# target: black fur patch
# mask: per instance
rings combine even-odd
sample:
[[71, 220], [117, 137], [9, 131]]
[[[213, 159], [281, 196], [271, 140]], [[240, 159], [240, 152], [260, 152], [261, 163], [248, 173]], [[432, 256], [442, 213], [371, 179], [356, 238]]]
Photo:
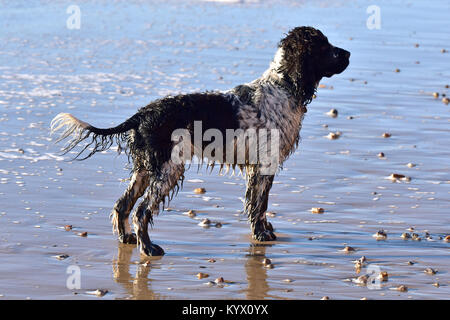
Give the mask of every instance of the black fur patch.
[[218, 129], [225, 135], [226, 129], [237, 129], [239, 125], [237, 119], [237, 111], [235, 106], [221, 93], [192, 93], [192, 94], [172, 96], [157, 100], [139, 110], [137, 114], [140, 119], [139, 126], [133, 130], [134, 138], [129, 140], [129, 145], [135, 165], [135, 170], [144, 168], [152, 172], [157, 172], [162, 165], [164, 163], [170, 159], [173, 142], [171, 139], [172, 132], [177, 129], [184, 128], [189, 131], [193, 144], [194, 134], [194, 121], [202, 121], [202, 135], [207, 130], [211, 128]]

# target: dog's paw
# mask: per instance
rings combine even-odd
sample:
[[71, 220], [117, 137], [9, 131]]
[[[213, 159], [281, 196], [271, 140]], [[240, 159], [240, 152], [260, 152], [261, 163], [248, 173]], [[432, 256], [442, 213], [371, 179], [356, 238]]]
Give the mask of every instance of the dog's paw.
[[121, 235], [119, 236], [119, 240], [121, 243], [128, 244], [137, 244], [137, 238], [135, 234], [133, 233], [129, 233], [131, 234], [127, 234]]
[[149, 244], [151, 245], [145, 246], [141, 246], [140, 248], [140, 252], [142, 255], [149, 256], [163, 256], [164, 254], [164, 250], [159, 246], [153, 243]]
[[253, 235], [253, 237], [255, 240], [263, 242], [268, 241], [272, 241], [276, 240], [276, 237], [272, 230], [264, 230]]

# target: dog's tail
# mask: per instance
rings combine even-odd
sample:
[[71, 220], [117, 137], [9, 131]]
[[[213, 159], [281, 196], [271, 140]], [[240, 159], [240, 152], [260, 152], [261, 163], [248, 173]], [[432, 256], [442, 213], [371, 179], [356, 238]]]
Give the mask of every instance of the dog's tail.
[[[63, 128], [63, 131], [60, 136], [56, 141], [56, 143], [69, 137], [69, 136], [73, 136], [62, 150], [62, 154], [66, 154], [77, 146], [81, 142], [89, 138], [90, 136], [91, 139], [75, 157], [75, 159], [83, 160], [89, 158], [95, 153], [109, 149], [115, 140], [118, 146], [118, 152], [120, 153], [123, 148], [123, 143], [127, 140], [128, 136], [127, 134], [129, 130], [137, 128], [140, 122], [139, 118], [137, 114], [127, 120], [116, 127], [104, 129], [97, 128], [85, 122], [80, 120], [68, 113], [59, 113], [51, 122], [51, 134], [52, 134]], [[87, 156], [80, 158], [81, 154], [90, 147], [92, 148]]]

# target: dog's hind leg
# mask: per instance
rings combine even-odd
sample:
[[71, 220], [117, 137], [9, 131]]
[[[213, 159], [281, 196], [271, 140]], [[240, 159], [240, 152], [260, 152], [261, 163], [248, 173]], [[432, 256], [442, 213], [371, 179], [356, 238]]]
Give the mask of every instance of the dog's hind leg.
[[149, 175], [147, 170], [139, 170], [134, 172], [132, 176], [131, 181], [123, 195], [118, 199], [114, 206], [111, 216], [114, 232], [118, 233], [119, 241], [123, 243], [136, 244], [136, 235], [132, 233], [128, 218], [130, 213], [138, 198], [139, 198], [143, 195], [149, 184]]
[[247, 184], [245, 204], [245, 211], [248, 216], [252, 231], [252, 237], [258, 241], [272, 241], [276, 239], [271, 223], [266, 220], [266, 212], [268, 205], [268, 201], [270, 189], [271, 189], [274, 177], [273, 175], [262, 175], [256, 167], [250, 167], [247, 173]]
[[160, 256], [164, 254], [163, 249], [157, 245], [151, 242], [148, 233], [148, 225], [153, 223], [153, 215], [157, 215], [160, 210], [160, 205], [164, 202], [166, 198], [170, 199], [170, 192], [180, 187], [178, 183], [184, 179], [184, 164], [175, 164], [169, 161], [163, 165], [160, 173], [156, 176], [150, 176], [150, 186], [147, 191], [144, 199], [139, 205], [133, 217], [134, 228], [137, 236], [137, 242], [140, 253], [147, 256]]

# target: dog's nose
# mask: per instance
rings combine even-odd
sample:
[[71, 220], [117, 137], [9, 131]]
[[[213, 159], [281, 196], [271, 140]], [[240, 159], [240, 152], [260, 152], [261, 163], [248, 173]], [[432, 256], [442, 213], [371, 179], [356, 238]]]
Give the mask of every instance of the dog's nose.
[[347, 59], [349, 59], [349, 58], [351, 54], [349, 51], [344, 50], [344, 54]]

